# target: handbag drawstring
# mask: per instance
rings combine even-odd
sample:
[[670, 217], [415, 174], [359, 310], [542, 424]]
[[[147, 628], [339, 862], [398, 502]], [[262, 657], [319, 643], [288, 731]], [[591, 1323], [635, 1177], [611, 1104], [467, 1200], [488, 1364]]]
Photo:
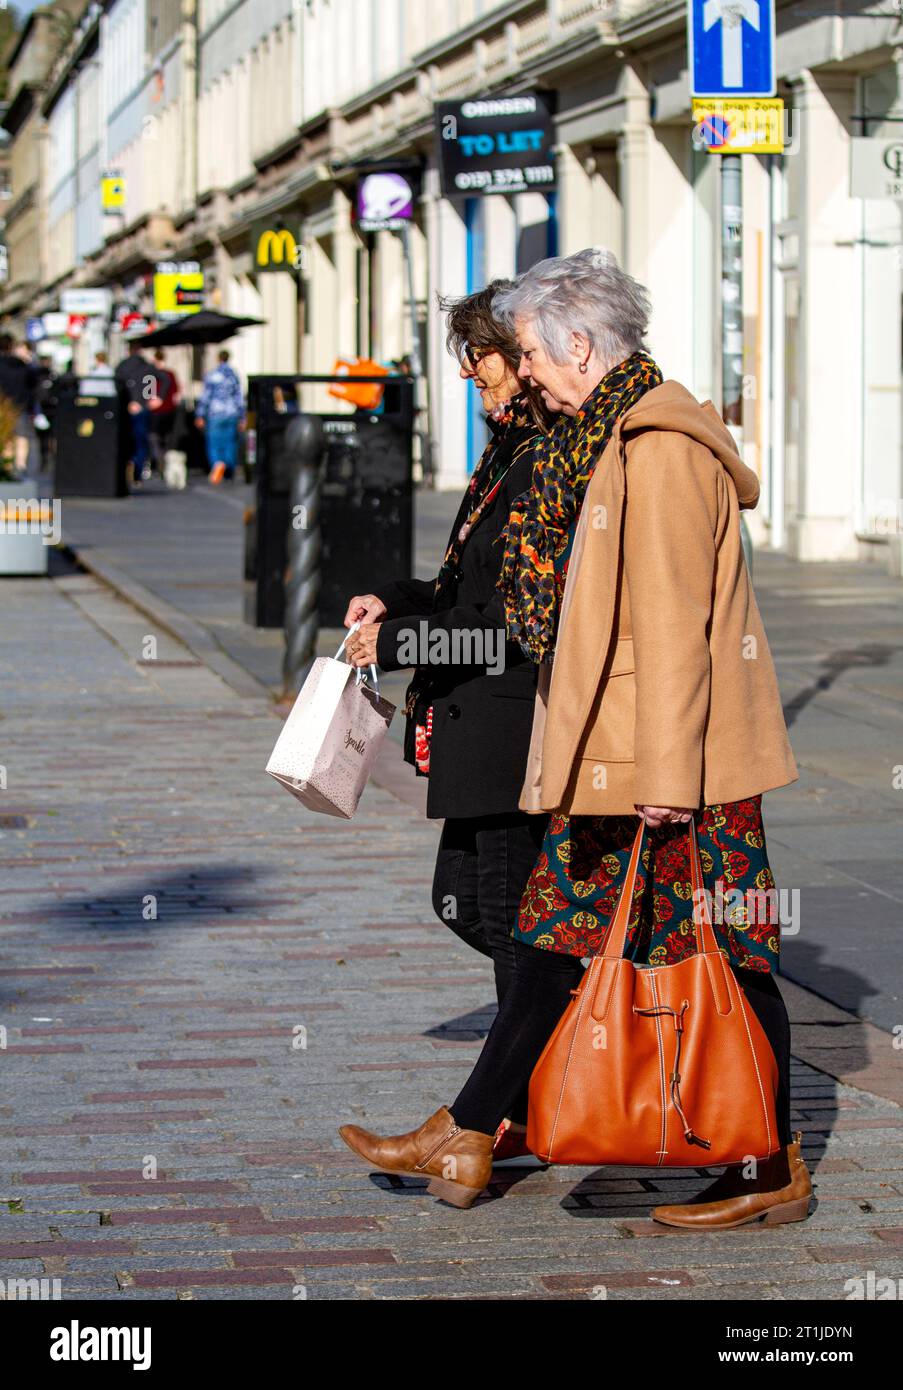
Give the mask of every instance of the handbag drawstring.
[[687, 1118], [682, 1105], [679, 1086], [680, 1080], [679, 1066], [684, 1028], [683, 1016], [689, 1005], [689, 1001], [685, 999], [679, 1012], [669, 1005], [659, 1005], [649, 1008], [633, 1007], [634, 1013], [647, 1016], [671, 1015], [676, 1033], [676, 1046], [674, 1068], [670, 1077], [670, 1092], [671, 1100], [681, 1119], [685, 1138], [688, 1143], [694, 1143], [706, 1148], [711, 1148], [711, 1141], [700, 1137], [695, 1134]]

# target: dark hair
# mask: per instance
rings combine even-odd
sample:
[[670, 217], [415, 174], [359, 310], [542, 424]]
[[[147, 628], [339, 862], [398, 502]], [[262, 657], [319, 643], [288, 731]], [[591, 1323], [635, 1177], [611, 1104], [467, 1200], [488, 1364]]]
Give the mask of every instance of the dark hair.
[[[495, 279], [477, 292], [459, 297], [438, 295], [439, 310], [446, 314], [446, 348], [461, 362], [466, 347], [483, 353], [498, 352], [516, 375], [522, 352], [513, 331], [498, 320], [492, 313], [492, 299], [499, 291], [514, 288], [514, 282], [504, 279]], [[522, 382], [522, 393], [537, 425], [545, 432], [551, 427], [551, 417], [532, 383]]]
[[9, 353], [12, 349], [15, 342], [14, 338], [9, 333], [2, 333], [0, 336], [0, 352]]
[[218, 360], [221, 362], [225, 362], [229, 360], [230, 355], [229, 350], [225, 349], [221, 349], [218, 353]]

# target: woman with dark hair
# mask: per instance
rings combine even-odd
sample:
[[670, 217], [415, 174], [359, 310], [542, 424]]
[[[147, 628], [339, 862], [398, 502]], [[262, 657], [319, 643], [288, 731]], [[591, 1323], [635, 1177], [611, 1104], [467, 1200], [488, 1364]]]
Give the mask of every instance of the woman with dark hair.
[[[428, 581], [406, 578], [377, 583], [373, 592], [351, 598], [344, 624], [363, 623], [347, 644], [350, 662], [363, 668], [375, 661], [386, 671], [416, 666], [407, 694], [405, 756], [420, 775], [428, 775], [427, 817], [444, 818], [432, 892], [434, 911], [458, 936], [493, 961], [498, 999], [503, 999], [510, 980], [513, 954], [512, 932], [520, 900], [542, 840], [545, 820], [518, 811], [533, 718], [536, 668], [515, 643], [506, 641], [504, 609], [496, 587], [504, 546], [501, 536], [516, 498], [530, 488], [535, 446], [548, 419], [539, 397], [517, 377], [519, 350], [513, 334], [499, 325], [491, 313], [491, 298], [510, 283], [496, 280], [476, 294], [439, 301], [447, 314], [447, 346], [460, 362], [460, 375], [480, 392], [491, 435], [459, 508], [438, 577]], [[531, 1161], [525, 1146], [526, 1090], [514, 1102], [497, 1138], [496, 1161]]]

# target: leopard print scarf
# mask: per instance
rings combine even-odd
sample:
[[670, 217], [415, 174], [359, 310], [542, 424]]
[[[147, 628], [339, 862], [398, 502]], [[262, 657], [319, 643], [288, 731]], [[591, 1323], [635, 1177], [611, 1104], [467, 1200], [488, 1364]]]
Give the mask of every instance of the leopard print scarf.
[[532, 489], [517, 499], [502, 537], [506, 547], [497, 586], [504, 601], [508, 639], [519, 643], [526, 656], [538, 663], [553, 660], [559, 598], [554, 561], [564, 553], [594, 468], [611, 435], [616, 419], [664, 379], [656, 363], [645, 351], [637, 351], [606, 374], [573, 417], [562, 415], [549, 434], [537, 440]]

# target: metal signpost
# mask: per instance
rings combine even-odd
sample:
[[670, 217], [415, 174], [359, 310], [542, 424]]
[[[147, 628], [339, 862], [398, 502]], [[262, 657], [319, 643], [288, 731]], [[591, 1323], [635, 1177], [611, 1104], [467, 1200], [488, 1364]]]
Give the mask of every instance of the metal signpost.
[[767, 106], [761, 99], [773, 97], [775, 90], [775, 0], [688, 0], [688, 17], [691, 93], [693, 97], [715, 99], [707, 112], [702, 111], [704, 103], [694, 99], [694, 115], [703, 130], [703, 142], [708, 150], [721, 156], [721, 194], [722, 414], [742, 446], [743, 329], [742, 242], [743, 213], [741, 153], [774, 148], [773, 122], [768, 131], [771, 143], [736, 137], [739, 114], [746, 108]]

